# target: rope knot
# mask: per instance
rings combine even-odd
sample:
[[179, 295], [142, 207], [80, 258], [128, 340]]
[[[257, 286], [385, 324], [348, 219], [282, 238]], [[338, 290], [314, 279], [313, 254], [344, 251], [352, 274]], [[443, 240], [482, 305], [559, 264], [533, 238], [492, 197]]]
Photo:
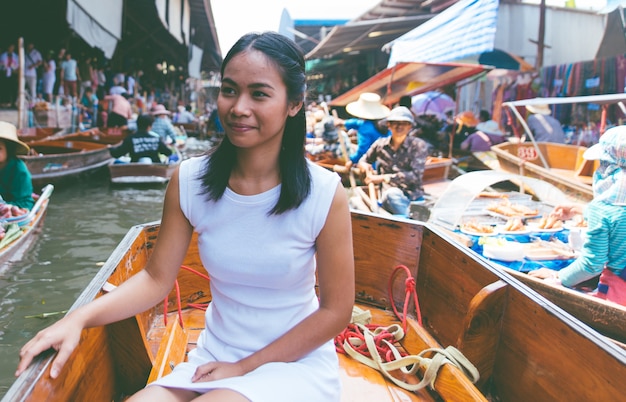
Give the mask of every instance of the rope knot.
[[405, 285], [407, 293], [408, 292], [413, 292], [416, 288], [416, 282], [414, 278], [412, 277], [408, 277], [405, 281]]

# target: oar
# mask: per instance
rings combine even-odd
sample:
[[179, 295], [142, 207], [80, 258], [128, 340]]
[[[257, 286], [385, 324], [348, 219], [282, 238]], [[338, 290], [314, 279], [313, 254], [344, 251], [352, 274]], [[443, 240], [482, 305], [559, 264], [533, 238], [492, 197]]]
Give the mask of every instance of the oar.
[[369, 195], [371, 202], [371, 208], [373, 213], [378, 213], [378, 199], [376, 193], [376, 189], [374, 183], [370, 182], [368, 186], [369, 191]]

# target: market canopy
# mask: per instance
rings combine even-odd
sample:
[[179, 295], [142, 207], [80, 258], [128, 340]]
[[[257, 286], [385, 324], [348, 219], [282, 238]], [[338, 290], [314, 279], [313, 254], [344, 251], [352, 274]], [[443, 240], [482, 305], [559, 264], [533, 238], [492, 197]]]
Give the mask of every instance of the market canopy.
[[359, 95], [364, 92], [373, 92], [379, 94], [385, 104], [392, 105], [398, 102], [402, 96], [412, 96], [449, 85], [483, 72], [487, 70], [485, 66], [473, 64], [449, 63], [430, 63], [409, 62], [397, 64], [380, 72], [361, 84], [355, 87], [329, 102], [331, 106], [344, 106], [358, 99]]
[[107, 58], [111, 58], [115, 51], [118, 42], [122, 36], [122, 24], [123, 0], [109, 0], [105, 2], [92, 1], [88, 0], [70, 0], [67, 2], [66, 17], [70, 28], [83, 38], [89, 45], [101, 49]]
[[499, 0], [461, 0], [436, 16], [412, 30], [383, 46], [384, 50], [390, 51], [389, 67], [401, 62], [417, 61], [424, 62], [448, 62], [474, 56], [494, 49]]

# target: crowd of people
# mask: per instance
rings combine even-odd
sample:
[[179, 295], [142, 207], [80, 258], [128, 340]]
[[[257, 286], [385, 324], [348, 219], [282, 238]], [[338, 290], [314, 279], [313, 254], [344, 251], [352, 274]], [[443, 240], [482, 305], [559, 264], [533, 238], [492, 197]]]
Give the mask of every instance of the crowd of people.
[[42, 52], [31, 42], [27, 42], [24, 51], [24, 65], [20, 66], [15, 44], [9, 44], [0, 55], [0, 107], [13, 108], [17, 106], [19, 68], [23, 68], [25, 86], [26, 104], [33, 109], [48, 109], [56, 102], [69, 107], [74, 104], [78, 110], [78, 126], [85, 129], [90, 126], [109, 127], [129, 126], [129, 120], [134, 119], [142, 113], [149, 113], [158, 105], [166, 105], [175, 111], [169, 115], [173, 123], [189, 124], [197, 122], [199, 116], [205, 111], [194, 111], [192, 104], [180, 101], [174, 102], [171, 93], [166, 89], [160, 90], [148, 83], [143, 82], [144, 73], [140, 70], [130, 71], [115, 71], [106, 60], [81, 54], [78, 58], [70, 50], [64, 48]]

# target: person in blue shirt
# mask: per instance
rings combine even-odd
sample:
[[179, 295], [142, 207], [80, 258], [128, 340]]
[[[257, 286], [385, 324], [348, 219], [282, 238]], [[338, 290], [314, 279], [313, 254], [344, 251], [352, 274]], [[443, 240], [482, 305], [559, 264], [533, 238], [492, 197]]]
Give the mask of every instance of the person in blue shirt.
[[357, 101], [349, 103], [346, 107], [346, 112], [356, 117], [342, 121], [346, 131], [352, 130], [356, 130], [357, 134], [357, 151], [350, 155], [350, 162], [356, 164], [378, 138], [383, 137], [388, 137], [390, 132], [386, 124], [379, 124], [381, 120], [387, 117], [390, 113], [390, 109], [382, 104], [380, 96], [374, 93], [362, 93]]
[[164, 143], [160, 137], [149, 133], [154, 120], [151, 115], [143, 114], [137, 118], [137, 131], [131, 135], [127, 136], [119, 146], [110, 148], [109, 150], [112, 156], [116, 158], [124, 155], [129, 154], [132, 162], [138, 162], [143, 158], [150, 158], [153, 163], [161, 163], [159, 153], [168, 156], [172, 155], [172, 150]]
[[176, 144], [176, 132], [172, 123], [169, 117], [171, 112], [166, 109], [164, 105], [158, 103], [153, 109], [151, 114], [154, 116], [154, 122], [151, 131], [159, 135], [163, 141], [167, 144]]
[[[530, 276], [545, 279], [555, 284], [572, 287], [599, 276], [599, 283], [595, 296], [621, 304], [626, 305], [626, 239], [626, 126], [617, 126], [606, 131], [600, 138], [599, 143], [588, 149], [583, 155], [584, 159], [600, 161], [599, 166], [594, 173], [593, 182], [594, 199], [588, 204], [584, 212], [587, 223], [586, 236], [579, 256], [574, 262], [559, 271], [543, 268], [529, 272]], [[569, 206], [557, 206], [552, 214], [562, 219], [569, 219], [576, 213], [581, 213], [580, 208]]]

